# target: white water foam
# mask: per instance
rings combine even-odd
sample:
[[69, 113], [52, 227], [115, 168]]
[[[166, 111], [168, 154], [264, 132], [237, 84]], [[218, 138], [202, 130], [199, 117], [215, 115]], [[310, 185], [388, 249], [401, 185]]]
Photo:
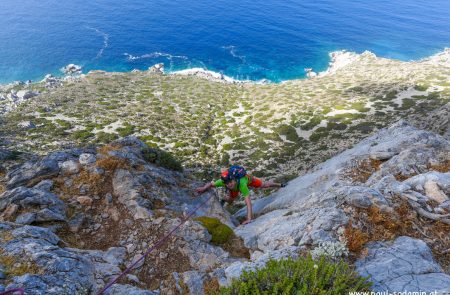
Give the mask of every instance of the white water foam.
[[95, 59], [102, 57], [104, 51], [109, 45], [109, 35], [106, 33], [96, 28], [90, 27], [89, 26], [85, 26], [87, 29], [95, 31], [97, 34], [103, 37], [103, 45], [101, 49], [98, 52]]
[[166, 58], [171, 61], [176, 58], [179, 59], [188, 60], [188, 57], [180, 55], [172, 55], [168, 53], [160, 52], [152, 52], [154, 53], [143, 54], [145, 55], [135, 56], [133, 55], [128, 53], [124, 53], [124, 54], [127, 58], [129, 61], [133, 61], [143, 59], [150, 59], [155, 58], [162, 57]]
[[246, 56], [244, 55], [238, 55], [236, 52], [236, 47], [233, 45], [229, 45], [227, 46], [222, 46], [221, 48], [229, 51], [230, 55], [240, 60], [241, 60], [242, 63], [246, 63]]

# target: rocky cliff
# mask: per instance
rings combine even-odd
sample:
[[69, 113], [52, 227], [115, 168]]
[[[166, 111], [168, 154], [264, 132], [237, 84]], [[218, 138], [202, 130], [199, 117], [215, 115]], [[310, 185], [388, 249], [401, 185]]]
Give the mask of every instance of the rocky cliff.
[[[1, 288], [25, 287], [26, 294], [90, 294], [100, 290], [108, 281], [116, 276], [129, 264], [138, 259], [144, 251], [176, 226], [184, 216], [209, 195], [196, 198], [192, 189], [200, 184], [185, 174], [159, 166], [169, 164], [158, 158], [158, 150], [150, 149], [140, 141], [130, 137], [99, 149], [78, 149], [56, 152], [11, 168], [4, 177], [2, 187], [3, 193], [0, 198], [0, 234], [2, 238], [0, 242], [0, 280]], [[219, 246], [210, 244], [212, 237], [201, 223], [189, 220], [164, 247], [137, 265], [133, 272], [111, 289], [108, 294], [155, 294], [159, 291], [166, 292], [187, 289], [186, 284], [198, 277], [197, 271], [203, 275], [219, 266], [247, 257], [248, 252], [237, 237], [232, 238], [236, 248], [229, 252]], [[196, 212], [197, 216], [214, 217], [234, 228], [230, 214], [223, 210], [216, 198], [212, 198], [206, 205]], [[137, 288], [156, 291], [144, 291]]]
[[[252, 249], [252, 262], [237, 262], [224, 270], [228, 280], [239, 275], [243, 269], [254, 268], [266, 260], [268, 256], [281, 257], [312, 249], [323, 247], [323, 242], [346, 244], [350, 252], [349, 260], [354, 260], [358, 271], [363, 275], [371, 277], [375, 291], [430, 291], [450, 292], [450, 255], [449, 251], [450, 209], [450, 142], [441, 136], [417, 129], [402, 121], [364, 140], [352, 148], [315, 167], [312, 171], [291, 181], [287, 187], [268, 197], [257, 201], [253, 207], [258, 217], [255, 222], [237, 229], [236, 233], [244, 239], [246, 246]], [[236, 216], [245, 215], [242, 209]]]
[[[109, 290], [109, 294], [204, 294], [211, 286], [226, 285], [244, 270], [262, 266], [270, 258], [294, 257], [310, 252], [325, 251], [334, 245], [341, 245], [346, 249], [328, 254], [345, 259], [355, 266], [360, 275], [370, 276], [375, 291], [420, 290], [450, 292], [450, 238], [450, 141], [436, 134], [417, 129], [402, 121], [364, 140], [352, 148], [330, 159], [289, 183], [287, 187], [254, 203], [255, 221], [247, 225], [236, 227], [236, 221], [246, 213], [244, 209], [232, 216], [220, 206], [217, 196], [206, 195], [199, 197], [192, 192], [199, 184], [189, 171], [181, 172], [162, 167], [180, 168], [168, 160], [162, 161], [160, 151], [149, 148], [136, 138], [128, 137], [99, 148], [74, 149], [56, 152], [8, 168], [1, 181], [0, 212], [0, 290], [23, 286], [28, 294], [90, 294], [96, 292], [144, 253], [146, 249], [175, 227], [185, 215], [206, 198], [213, 197], [164, 246], [147, 258]], [[215, 234], [202, 219], [194, 219], [203, 216], [214, 217], [215, 222], [235, 230], [225, 241], [217, 242]]]

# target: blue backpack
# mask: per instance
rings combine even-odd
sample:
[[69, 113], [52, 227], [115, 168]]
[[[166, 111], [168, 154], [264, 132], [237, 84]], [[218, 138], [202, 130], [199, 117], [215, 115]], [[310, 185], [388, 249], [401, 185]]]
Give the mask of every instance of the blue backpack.
[[224, 182], [228, 182], [231, 180], [236, 180], [238, 183], [239, 185], [239, 180], [247, 175], [246, 169], [240, 166], [234, 165], [233, 164], [226, 172], [225, 170], [223, 174], [222, 172], [222, 177], [221, 177]]

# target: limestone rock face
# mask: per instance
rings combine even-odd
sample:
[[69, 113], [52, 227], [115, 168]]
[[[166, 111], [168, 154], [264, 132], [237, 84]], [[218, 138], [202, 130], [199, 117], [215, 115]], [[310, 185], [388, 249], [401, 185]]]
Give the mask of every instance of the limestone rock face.
[[[367, 210], [374, 207], [382, 212], [393, 213], [400, 199], [409, 202], [411, 211], [424, 217], [431, 223], [436, 219], [450, 224], [448, 204], [450, 172], [442, 172], [442, 168], [435, 171], [433, 167], [445, 164], [450, 157], [450, 142], [441, 136], [417, 129], [401, 121], [364, 140], [352, 148], [315, 167], [312, 171], [291, 181], [288, 185], [270, 196], [253, 202], [253, 211], [257, 218], [251, 223], [237, 228], [236, 232], [255, 253], [261, 251], [266, 255], [292, 247], [315, 246], [326, 241], [343, 241], [343, 230], [357, 210]], [[380, 263], [393, 272], [386, 272], [379, 268], [379, 274], [373, 275], [373, 280], [381, 291], [385, 282], [393, 290], [409, 282], [410, 289], [434, 291], [429, 282], [436, 279], [441, 288], [447, 284], [449, 276], [445, 275], [434, 260], [425, 242], [404, 237], [397, 240], [393, 247], [399, 250], [404, 246], [406, 253], [417, 246], [417, 251], [404, 256], [405, 267], [426, 262], [418, 260], [422, 254], [427, 263], [425, 267], [417, 272], [419, 282], [412, 282], [407, 270], [402, 270], [405, 276], [396, 280], [398, 263], [392, 259], [384, 258]], [[247, 263], [238, 262], [225, 269], [226, 277], [236, 277]], [[234, 214], [236, 218], [246, 218], [246, 207]], [[380, 261], [374, 253], [369, 260], [375, 265]], [[220, 281], [224, 284], [229, 283], [229, 279]], [[366, 274], [360, 266], [360, 273]], [[440, 273], [434, 276], [430, 272]]]
[[[15, 261], [28, 265], [24, 275], [11, 275], [11, 269], [20, 265], [8, 265], [5, 271], [0, 270], [0, 286], [5, 280], [9, 283], [3, 287], [10, 288], [19, 286], [25, 288], [28, 294], [79, 294], [87, 291], [95, 293], [120, 272], [123, 267], [140, 259], [145, 251], [165, 235], [179, 225], [183, 217], [206, 200], [211, 199], [193, 216], [207, 216], [219, 218], [225, 224], [234, 227], [231, 215], [221, 207], [212, 191], [195, 199], [194, 188], [201, 185], [182, 173], [151, 164], [143, 157], [143, 150], [148, 148], [141, 140], [131, 137], [116, 141], [106, 153], [91, 149], [75, 149], [50, 154], [42, 158], [36, 158], [12, 168], [5, 177], [7, 185], [0, 198], [0, 236], [5, 238], [0, 240], [0, 256], [7, 252]], [[180, 283], [184, 281], [193, 294], [202, 294], [203, 280], [209, 278], [208, 274], [220, 265], [226, 265], [237, 260], [219, 246], [210, 244], [211, 236], [199, 222], [190, 219], [174, 235], [165, 248], [158, 250], [151, 263], [141, 260], [134, 271], [127, 276], [123, 284], [114, 285], [106, 294], [159, 294], [143, 288], [145, 283], [142, 278], [157, 275], [166, 268], [174, 268], [168, 274], [179, 272]], [[170, 282], [160, 282], [164, 286], [171, 290]]]
[[14, 220], [15, 212], [11, 213], [13, 209], [7, 210], [7, 208], [18, 208], [14, 211], [20, 210], [28, 212], [17, 217], [16, 222], [24, 224], [30, 224], [36, 221], [62, 221], [66, 220], [66, 213], [65, 215], [66, 204], [55, 195], [53, 193], [43, 190], [32, 188], [19, 187], [5, 192], [0, 199], [0, 211], [6, 210], [0, 217], [4, 220]]
[[[56, 152], [49, 155], [38, 161], [30, 161], [19, 167], [10, 171], [6, 176], [7, 181], [7, 188], [13, 188], [22, 185], [29, 185], [31, 180], [50, 178], [51, 176], [55, 176], [60, 172], [60, 168], [57, 161], [64, 161], [68, 159], [69, 155], [63, 152]], [[35, 181], [36, 183], [39, 181]]]
[[367, 256], [357, 262], [357, 271], [362, 275], [371, 277], [371, 281], [374, 282], [373, 291], [379, 292], [383, 291], [398, 292], [399, 290], [411, 292], [417, 292], [417, 290], [431, 290], [436, 291], [440, 294], [448, 294], [450, 291], [450, 275], [443, 273], [442, 269], [434, 260], [431, 252], [426, 243], [420, 240], [402, 236], [389, 243], [373, 243], [368, 247], [369, 251]]

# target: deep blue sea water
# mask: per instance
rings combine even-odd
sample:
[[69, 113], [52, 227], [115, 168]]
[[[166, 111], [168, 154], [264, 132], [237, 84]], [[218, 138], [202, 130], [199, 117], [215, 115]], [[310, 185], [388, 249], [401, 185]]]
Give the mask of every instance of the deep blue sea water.
[[16, 80], [41, 79], [46, 73], [61, 74], [58, 69], [70, 63], [81, 64], [86, 72], [92, 69], [100, 69], [110, 71], [129, 71], [135, 68], [143, 70], [158, 62], [164, 62], [167, 69], [172, 71], [194, 67], [203, 67], [239, 79], [266, 80], [279, 81], [305, 77], [304, 68], [311, 67], [318, 71], [326, 69], [329, 61], [328, 52], [343, 49], [359, 52], [369, 50], [380, 56], [404, 60], [420, 59], [438, 52], [450, 46], [450, 0], [278, 0], [219, 0], [213, 1], [193, 0], [0, 0], [0, 84]]

